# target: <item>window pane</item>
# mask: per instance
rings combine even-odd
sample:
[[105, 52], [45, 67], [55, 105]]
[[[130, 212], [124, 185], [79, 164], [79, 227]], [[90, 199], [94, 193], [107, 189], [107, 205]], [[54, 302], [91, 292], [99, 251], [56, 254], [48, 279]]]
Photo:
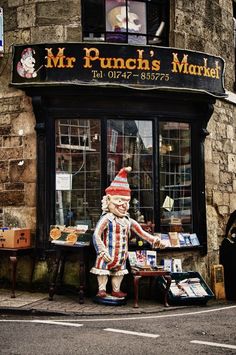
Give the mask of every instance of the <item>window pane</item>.
[[83, 27], [84, 39], [92, 39], [96, 40], [96, 38], [100, 38], [104, 35], [105, 31], [104, 4], [104, 0], [84, 0], [83, 3]]
[[146, 44], [146, 36], [140, 35], [141, 34], [146, 35], [146, 2], [132, 1], [106, 0], [106, 41], [111, 42], [119, 42], [135, 44]]
[[183, 231], [190, 232], [192, 231], [192, 180], [191, 157], [191, 134], [190, 125], [186, 123], [166, 122], [159, 124], [160, 134], [159, 140], [160, 166], [160, 195], [161, 217], [161, 230], [165, 232], [170, 231], [170, 224], [173, 222], [181, 226]]
[[152, 1], [147, 3], [148, 9], [147, 11], [148, 15], [148, 31], [147, 29], [148, 37], [148, 43], [151, 44], [167, 45], [168, 43], [168, 38], [169, 14], [169, 10], [168, 1], [158, 0], [154, 1]]
[[[150, 224], [154, 226], [154, 215], [153, 208], [154, 204], [153, 187], [153, 157], [152, 149], [153, 145], [152, 126], [152, 121], [124, 120], [108, 120], [107, 140], [108, 144], [108, 154], [107, 158], [108, 162], [108, 181], [107, 185], [109, 185], [121, 168], [127, 166], [131, 166], [132, 170], [128, 177], [129, 184], [132, 192], [131, 197], [131, 204], [130, 213], [132, 217], [144, 225], [144, 226]], [[115, 136], [118, 139], [114, 140], [114, 132], [116, 132]], [[116, 140], [116, 144], [112, 143]]]
[[101, 184], [100, 151], [100, 121], [96, 120], [84, 120], [80, 119], [66, 120], [61, 119], [56, 121], [56, 223], [64, 225], [88, 224], [90, 228], [94, 226], [97, 220], [95, 216], [99, 217], [101, 208], [100, 204], [101, 198], [100, 188]]

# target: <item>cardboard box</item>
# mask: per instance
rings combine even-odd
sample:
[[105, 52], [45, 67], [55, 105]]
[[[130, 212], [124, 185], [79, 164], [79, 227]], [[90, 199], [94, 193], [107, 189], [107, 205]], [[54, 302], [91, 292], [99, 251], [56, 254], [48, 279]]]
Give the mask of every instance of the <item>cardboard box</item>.
[[0, 230], [0, 248], [23, 248], [30, 247], [31, 245], [31, 238], [30, 229], [14, 228], [12, 229], [4, 230]]

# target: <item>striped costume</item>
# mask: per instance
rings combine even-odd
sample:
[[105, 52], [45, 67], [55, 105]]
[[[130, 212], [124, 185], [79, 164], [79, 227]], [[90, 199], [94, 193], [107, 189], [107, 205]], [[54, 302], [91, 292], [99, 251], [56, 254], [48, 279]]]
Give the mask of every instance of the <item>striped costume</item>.
[[[126, 260], [128, 256], [128, 240], [131, 230], [135, 232], [138, 236], [152, 244], [158, 239], [145, 231], [144, 231], [138, 223], [127, 215], [127, 216], [120, 218], [111, 213], [104, 213], [98, 222], [93, 237], [93, 242], [97, 254], [97, 258], [94, 266], [90, 272], [99, 275], [104, 275], [121, 276], [126, 274], [129, 272], [126, 268]], [[103, 257], [104, 253], [109, 255], [112, 259], [110, 262], [106, 262]]]

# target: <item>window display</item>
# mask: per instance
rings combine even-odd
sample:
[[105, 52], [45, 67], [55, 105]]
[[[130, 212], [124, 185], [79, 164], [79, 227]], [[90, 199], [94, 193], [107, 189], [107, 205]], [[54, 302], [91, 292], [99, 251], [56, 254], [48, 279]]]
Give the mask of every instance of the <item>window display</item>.
[[[169, 10], [169, 0], [141, 0], [137, 1], [127, 0], [83, 0], [83, 11], [82, 15], [83, 19], [83, 37], [84, 41], [100, 41], [135, 44], [145, 44], [168, 45]], [[94, 19], [94, 14], [96, 14], [96, 22]]]
[[177, 219], [180, 226], [180, 230], [172, 230], [178, 232], [184, 231], [187, 232], [192, 232], [192, 180], [191, 157], [191, 129], [190, 125], [186, 123], [168, 122], [162, 122], [159, 126], [159, 143], [160, 165], [160, 205], [162, 206], [161, 213], [161, 231], [166, 232], [170, 231], [173, 223], [172, 224], [173, 219]]

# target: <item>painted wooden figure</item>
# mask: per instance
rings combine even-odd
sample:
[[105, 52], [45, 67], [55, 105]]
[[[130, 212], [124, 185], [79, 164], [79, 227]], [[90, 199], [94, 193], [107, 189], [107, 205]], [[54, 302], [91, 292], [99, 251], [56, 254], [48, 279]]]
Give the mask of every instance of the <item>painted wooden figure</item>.
[[98, 284], [98, 289], [97, 298], [107, 298], [107, 293], [106, 288], [108, 280], [108, 276], [111, 276], [112, 291], [111, 296], [122, 299], [128, 295], [121, 291], [120, 288], [124, 275], [128, 273], [126, 266], [126, 262], [128, 255], [128, 239], [131, 233], [131, 230], [143, 239], [149, 242], [153, 248], [165, 248], [159, 237], [155, 237], [142, 229], [138, 222], [131, 218], [128, 213], [131, 194], [127, 178], [127, 173], [131, 171], [131, 167], [121, 168], [118, 174], [107, 189], [105, 190], [106, 194], [103, 198], [102, 203], [102, 208], [103, 212], [96, 226], [93, 237], [93, 241], [97, 256], [95, 266], [89, 271], [97, 276]]

